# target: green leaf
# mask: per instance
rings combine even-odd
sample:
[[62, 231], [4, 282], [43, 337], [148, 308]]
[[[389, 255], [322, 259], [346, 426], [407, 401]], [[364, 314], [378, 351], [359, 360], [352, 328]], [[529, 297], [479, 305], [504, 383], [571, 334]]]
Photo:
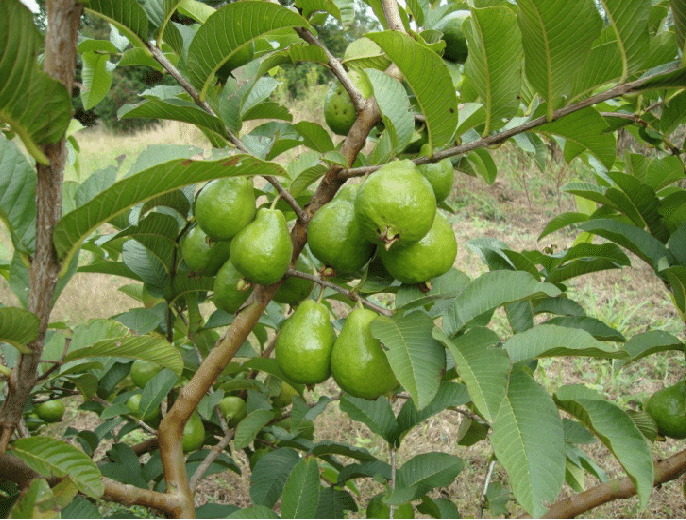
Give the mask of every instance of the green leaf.
[[31, 438], [18, 439], [12, 442], [10, 452], [25, 462], [35, 471], [47, 478], [54, 476], [58, 478], [69, 477], [75, 484], [80, 492], [92, 498], [99, 498], [104, 493], [104, 486], [100, 472], [94, 462], [79, 449], [63, 441], [45, 437], [36, 436]]
[[62, 84], [43, 72], [36, 59], [43, 47], [43, 38], [34, 24], [31, 12], [20, 2], [12, 1], [0, 3], [0, 75], [3, 79], [0, 89], [0, 123], [6, 123], [19, 137], [32, 157], [42, 164], [48, 164], [48, 160], [39, 145], [58, 142], [65, 133], [70, 122], [72, 109], [70, 95]]
[[371, 325], [372, 336], [381, 341], [386, 350], [386, 355], [396, 377], [400, 383], [410, 394], [420, 410], [429, 404], [436, 394], [439, 385], [441, 372], [445, 369], [446, 358], [443, 346], [432, 337], [433, 321], [426, 313], [418, 311], [403, 315], [396, 315], [392, 318], [380, 317], [373, 321]]
[[329, 486], [320, 489], [319, 500], [314, 518], [345, 518], [347, 511], [357, 512], [358, 508], [355, 501], [348, 491]]
[[274, 418], [274, 413], [270, 410], [258, 409], [248, 414], [248, 416], [240, 422], [236, 428], [234, 439], [234, 446], [238, 449], [247, 447], [255, 438], [261, 429], [270, 421]]
[[85, 52], [81, 54], [83, 64], [82, 71], [82, 80], [83, 88], [80, 89], [80, 95], [83, 106], [85, 110], [89, 110], [103, 100], [108, 93], [112, 85], [112, 74], [107, 66], [109, 63], [109, 55], [95, 52]]
[[320, 46], [301, 43], [296, 43], [284, 49], [275, 52], [265, 58], [257, 72], [257, 77], [260, 77], [276, 66], [283, 65], [295, 65], [300, 62], [308, 62], [324, 64], [328, 64], [328, 59], [325, 51]]
[[620, 50], [617, 41], [611, 41], [595, 45], [592, 49], [582, 68], [574, 76], [574, 81], [570, 96], [574, 100], [590, 92], [597, 86], [615, 82], [621, 76], [623, 63], [620, 54]]
[[458, 374], [465, 383], [471, 399], [476, 407], [486, 420], [492, 423], [496, 418], [502, 401], [506, 393], [511, 364], [506, 352], [496, 346], [501, 339], [490, 329], [477, 327], [471, 329], [463, 335], [450, 339], [438, 329], [434, 329], [434, 336], [446, 346], [453, 357]]
[[455, 268], [452, 268], [446, 273], [431, 280], [431, 290], [427, 293], [420, 290], [416, 285], [402, 284], [398, 290], [395, 301], [395, 305], [397, 309], [401, 309], [408, 310], [415, 307], [423, 306], [432, 302], [454, 298], [465, 288], [470, 281], [469, 277], [461, 271]]
[[137, 242], [145, 247], [147, 253], [151, 254], [161, 262], [167, 272], [172, 272], [177, 248], [176, 241], [179, 234], [179, 225], [177, 219], [167, 214], [151, 212], [136, 225], [130, 226], [110, 238], [113, 240], [125, 237], [132, 237]]
[[634, 336], [623, 345], [623, 350], [631, 356], [630, 360], [624, 361], [624, 363], [629, 363], [659, 352], [675, 350], [679, 350], [683, 351], [685, 347], [683, 342], [668, 332], [660, 330], [654, 330], [638, 334]]
[[281, 496], [283, 487], [294, 466], [297, 464], [300, 459], [298, 452], [290, 448], [279, 448], [262, 456], [255, 465], [251, 477], [249, 493], [254, 504], [271, 508], [275, 505]]
[[163, 400], [169, 393], [179, 379], [178, 375], [168, 369], [164, 369], [158, 373], [148, 382], [143, 390], [138, 409], [141, 417], [146, 417], [159, 407]]
[[397, 443], [399, 432], [399, 426], [397, 420], [388, 400], [384, 396], [374, 400], [369, 400], [358, 398], [346, 394], [341, 398], [340, 405], [341, 411], [345, 412], [353, 420], [360, 421], [367, 425], [372, 432], [381, 436], [383, 439], [392, 444]]
[[406, 432], [430, 417], [444, 410], [449, 407], [456, 407], [468, 403], [471, 399], [464, 384], [446, 381], [441, 381], [438, 392], [432, 401], [420, 411], [417, 410], [413, 400], [409, 399], [403, 406], [400, 411], [397, 418], [401, 432]]
[[[156, 362], [180, 375], [183, 368], [183, 361], [178, 349], [164, 339], [158, 336], [137, 336], [135, 337], [122, 337], [97, 341], [91, 346], [75, 349], [70, 348], [64, 361], [69, 361], [94, 357], [105, 357], [109, 356], [143, 360]], [[70, 347], [74, 346], [73, 342]]]
[[471, 320], [506, 303], [523, 300], [535, 299], [541, 296], [557, 296], [562, 292], [552, 284], [537, 281], [530, 273], [521, 271], [500, 270], [485, 273], [468, 285], [452, 303], [444, 317], [443, 328], [448, 336], [452, 336]]
[[602, 20], [592, 2], [580, 2], [571, 10], [566, 0], [549, 0], [541, 2], [530, 0], [518, 1], [519, 12], [518, 21], [521, 30], [526, 76], [528, 81], [541, 95], [547, 104], [548, 118], [552, 117], [553, 110], [557, 107], [562, 97], [569, 89], [574, 76], [573, 72], [581, 69], [589, 54], [593, 43], [599, 35], [602, 27]]
[[13, 504], [10, 512], [8, 518], [52, 518], [59, 517], [60, 506], [55, 498], [49, 485], [45, 479], [35, 479], [30, 481], [28, 488], [23, 490], [21, 495], [17, 501]]
[[423, 514], [428, 515], [433, 518], [459, 518], [460, 514], [455, 504], [449, 498], [438, 498], [422, 497], [422, 503], [417, 506], [417, 511]]
[[40, 320], [36, 315], [27, 310], [15, 307], [0, 307], [0, 342], [6, 342], [14, 346], [23, 353], [30, 353], [26, 345], [37, 338], [40, 332]]
[[189, 80], [199, 91], [201, 99], [205, 97], [207, 90], [213, 82], [214, 73], [222, 66], [239, 47], [268, 32], [287, 27], [309, 27], [307, 20], [295, 12], [285, 7], [268, 2], [246, 1], [229, 4], [215, 11], [198, 30], [190, 46], [186, 62]]
[[[398, 469], [397, 478], [397, 490], [404, 488], [410, 488], [414, 491], [412, 499], [418, 499], [433, 489], [439, 487], [448, 487], [455, 479], [465, 466], [463, 460], [456, 456], [445, 453], [431, 452], [417, 455], [406, 462]], [[393, 501], [393, 493], [388, 501]]]
[[583, 316], [558, 316], [543, 323], [547, 324], [580, 329], [587, 332], [596, 339], [600, 341], [616, 341], [623, 342], [627, 340], [620, 332], [597, 319]]
[[544, 503], [555, 501], [565, 478], [566, 459], [563, 423], [555, 404], [547, 392], [543, 389], [522, 369], [512, 371], [506, 397], [503, 400], [499, 414], [493, 425], [492, 444], [497, 458], [508, 473], [513, 492], [519, 503], [532, 517], [540, 517], [547, 511]]
[[684, 49], [686, 33], [686, 6], [681, 0], [671, 0], [669, 2], [675, 23], [675, 30], [679, 47], [680, 49]]
[[412, 137], [415, 127], [414, 118], [411, 112], [407, 93], [400, 83], [394, 79], [380, 71], [372, 68], [366, 68], [365, 72], [372, 86], [374, 94], [382, 114], [386, 119], [388, 124], [392, 125], [395, 134], [397, 138], [397, 143], [396, 150], [402, 150], [408, 145]]
[[384, 479], [389, 480], [391, 479], [391, 466], [386, 462], [379, 460], [349, 464], [342, 469], [339, 474], [337, 483], [342, 486], [345, 485], [348, 480], [362, 478], [369, 478], [379, 476]]
[[629, 74], [641, 68], [646, 56], [646, 50], [649, 46], [649, 36], [648, 25], [650, 14], [651, 4], [642, 0], [601, 0], [606, 16], [615, 32], [622, 63], [622, 74], [619, 80], [620, 83], [624, 82]]
[[311, 14], [317, 11], [324, 11], [330, 14], [340, 22], [342, 23], [341, 12], [337, 5], [331, 0], [296, 0], [295, 5], [301, 10], [304, 17], [309, 18]]
[[469, 52], [465, 66], [465, 75], [470, 87], [477, 93], [486, 113], [485, 125], [482, 135], [486, 136], [493, 130], [497, 129], [503, 125], [503, 119], [509, 119], [516, 114], [519, 103], [520, 70], [522, 53], [521, 34], [517, 25], [515, 12], [500, 6], [495, 7], [472, 8], [470, 22], [465, 24]]
[[135, 0], [90, 0], [83, 6], [87, 13], [100, 16], [104, 18], [127, 36], [132, 44], [145, 48], [148, 36], [148, 23], [145, 11], [141, 5]]
[[450, 143], [456, 128], [458, 119], [457, 108], [457, 100], [453, 84], [447, 67], [441, 58], [429, 48], [417, 42], [407, 35], [398, 31], [386, 31], [367, 34], [366, 37], [379, 45], [400, 69], [405, 79], [415, 94], [417, 102], [426, 119], [429, 136], [429, 143], [432, 148], [439, 148]]
[[273, 510], [261, 505], [258, 505], [238, 510], [226, 517], [228, 519], [276, 519], [280, 518]]
[[584, 222], [588, 220], [589, 216], [585, 213], [571, 212], [564, 212], [554, 217], [546, 226], [537, 239], [539, 241], [546, 236], [554, 232], [576, 223]]
[[672, 300], [675, 305], [683, 315], [686, 311], [686, 266], [675, 265], [661, 271], [660, 275], [666, 279], [672, 296]]
[[285, 483], [283, 489], [281, 501], [281, 518], [314, 518], [317, 510], [317, 506], [321, 487], [319, 483], [319, 466], [316, 458], [312, 457], [305, 457], [298, 462], [293, 468], [291, 473]]
[[615, 404], [601, 399], [589, 399], [584, 387], [573, 385], [560, 388], [555, 395], [555, 401], [559, 407], [577, 419], [598, 438], [613, 454], [625, 470], [635, 486], [641, 507], [645, 506], [653, 487], [653, 465], [650, 447], [646, 439], [641, 433], [632, 419]]
[[626, 354], [622, 350], [617, 350], [612, 346], [598, 341], [589, 333], [584, 330], [565, 327], [553, 324], [544, 323], [536, 326], [524, 332], [515, 335], [503, 344], [503, 349], [507, 351], [513, 363], [544, 357], [573, 356], [595, 357], [603, 359], [618, 359], [625, 358]]
[[371, 67], [383, 71], [391, 64], [391, 61], [381, 48], [375, 43], [368, 39], [363, 37], [350, 43], [347, 47], [344, 54], [343, 63], [350, 68], [363, 70]]
[[329, 455], [339, 455], [361, 461], [366, 461], [377, 460], [368, 450], [362, 447], [357, 447], [334, 441], [318, 441], [310, 451], [313, 456], [321, 458], [325, 458]]
[[0, 218], [5, 224], [9, 230], [13, 246], [17, 251], [27, 254], [33, 252], [35, 245], [35, 231], [36, 211], [35, 198], [36, 172], [16, 146], [0, 134]]
[[315, 151], [323, 154], [324, 153], [334, 150], [334, 145], [328, 132], [320, 125], [306, 121], [301, 121], [295, 125], [295, 129], [303, 138], [303, 144]]
[[238, 154], [227, 158], [211, 161], [196, 161], [184, 159], [174, 160], [148, 168], [116, 183], [86, 204], [63, 216], [55, 228], [53, 238], [59, 256], [65, 264], [77, 250], [80, 243], [92, 233], [95, 229], [136, 204], [147, 201], [186, 185], [204, 182], [217, 178], [230, 176], [253, 175], [255, 171], [260, 171], [264, 175], [287, 176], [282, 167], [277, 164], [266, 162], [248, 155]]
[[598, 111], [592, 107], [588, 107], [572, 113], [553, 122], [538, 127], [535, 131], [548, 135], [552, 134], [564, 137], [568, 143], [575, 143], [576, 147], [570, 148], [575, 153], [567, 153], [569, 148], [565, 147], [565, 160], [569, 163], [580, 152], [587, 149], [607, 168], [611, 167], [616, 157], [616, 141], [614, 133], [606, 132], [607, 124]]

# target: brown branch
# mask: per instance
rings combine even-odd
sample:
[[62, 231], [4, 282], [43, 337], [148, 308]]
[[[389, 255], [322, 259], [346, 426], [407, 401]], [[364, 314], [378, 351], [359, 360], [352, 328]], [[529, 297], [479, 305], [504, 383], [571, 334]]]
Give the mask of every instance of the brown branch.
[[[103, 481], [105, 488], [102, 498], [106, 500], [111, 500], [126, 505], [137, 505], [154, 508], [170, 516], [178, 517], [186, 512], [182, 504], [179, 496], [145, 489], [113, 480], [109, 478], [103, 477]], [[194, 517], [194, 508], [192, 513], [189, 518]]]
[[233, 438], [234, 432], [232, 431], [227, 431], [224, 436], [217, 444], [213, 446], [209, 453], [197, 468], [189, 484], [190, 488], [194, 490], [197, 488], [198, 482], [204, 475], [210, 466], [223, 451]]
[[323, 280], [316, 276], [293, 269], [288, 269], [287, 276], [292, 276], [312, 281], [324, 287], [330, 288], [344, 295], [354, 302], [359, 302], [368, 308], [386, 316], [392, 316], [392, 311], [371, 302], [361, 297], [355, 292], [344, 288], [336, 284]]
[[[636, 487], [629, 477], [614, 479], [598, 485], [581, 493], [554, 503], [542, 518], [573, 518], [605, 503], [619, 499], [631, 498], [636, 495]], [[686, 449], [668, 458], [654, 463], [654, 476], [653, 485], [658, 486], [664, 483], [677, 478], [686, 473]]]

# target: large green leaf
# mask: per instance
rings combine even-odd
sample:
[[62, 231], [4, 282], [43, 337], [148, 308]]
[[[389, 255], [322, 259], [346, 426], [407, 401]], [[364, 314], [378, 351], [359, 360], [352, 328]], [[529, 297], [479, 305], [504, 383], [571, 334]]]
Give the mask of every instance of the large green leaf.
[[293, 468], [283, 487], [281, 503], [281, 518], [314, 518], [317, 510], [317, 506], [321, 487], [319, 483], [319, 467], [316, 457], [305, 457], [298, 462]]
[[112, 240], [125, 237], [131, 237], [145, 247], [147, 253], [151, 254], [161, 262], [167, 272], [172, 272], [176, 247], [176, 240], [179, 234], [179, 225], [177, 219], [168, 214], [152, 212], [146, 216], [136, 225], [129, 226], [120, 232], [111, 237]]
[[367, 425], [372, 432], [378, 435], [391, 444], [397, 443], [399, 434], [399, 426], [393, 410], [385, 397], [381, 397], [375, 400], [369, 400], [358, 398], [346, 394], [341, 398], [340, 405], [341, 411], [347, 413], [350, 418], [354, 420], [360, 421]]
[[595, 45], [592, 49], [583, 67], [574, 76], [574, 82], [571, 91], [571, 96], [574, 100], [592, 91], [594, 87], [610, 83], [615, 81], [621, 76], [623, 63], [621, 58], [617, 40]]
[[608, 20], [615, 31], [622, 64], [622, 73], [619, 82], [624, 82], [629, 74], [641, 68], [646, 57], [646, 50], [649, 46], [649, 37], [648, 24], [650, 15], [651, 3], [644, 0], [600, 0]]
[[415, 127], [414, 118], [410, 110], [409, 101], [405, 90], [400, 83], [389, 76], [375, 69], [369, 68], [364, 70], [373, 88], [374, 95], [383, 116], [386, 120], [386, 129], [391, 125], [397, 138], [396, 150], [402, 150], [409, 144]]
[[112, 71], [108, 70], [109, 60], [109, 55], [93, 51], [81, 53], [81, 57], [83, 65], [81, 73], [83, 86], [80, 91], [80, 95], [83, 106], [85, 110], [89, 110], [102, 101], [109, 92], [112, 85]]
[[449, 407], [455, 407], [464, 405], [471, 400], [465, 385], [450, 381], [441, 381], [438, 392], [432, 401], [419, 412], [413, 400], [407, 400], [401, 409], [397, 417], [398, 423], [402, 432], [406, 432], [425, 420]]
[[266, 454], [258, 460], [254, 468], [251, 476], [249, 494], [254, 504], [271, 508], [276, 504], [282, 494], [283, 487], [294, 466], [297, 464], [300, 459], [298, 452], [290, 448], [280, 448]]
[[465, 24], [469, 50], [465, 68], [465, 74], [471, 88], [475, 90], [486, 111], [486, 117], [483, 135], [488, 135], [492, 130], [500, 127], [504, 118], [510, 119], [516, 112], [519, 105], [520, 75], [522, 48], [520, 32], [516, 22], [516, 13], [501, 6], [472, 9], [471, 22]]
[[137, 336], [135, 337], [122, 337], [97, 341], [91, 346], [69, 350], [66, 357], [65, 361], [96, 357], [119, 357], [152, 361], [170, 369], [180, 375], [183, 368], [183, 361], [178, 349], [164, 339], [158, 336]]
[[449, 307], [444, 317], [443, 326], [444, 330], [448, 336], [452, 336], [471, 320], [506, 303], [528, 299], [533, 299], [543, 296], [557, 296], [562, 292], [552, 284], [537, 281], [530, 273], [521, 271], [500, 270], [485, 273], [468, 285]]
[[560, 316], [551, 319], [545, 322], [546, 324], [585, 330], [587, 332], [596, 339], [602, 341], [616, 341], [623, 342], [627, 340], [620, 332], [597, 319], [584, 316]]
[[[431, 452], [417, 455], [406, 462], [398, 469], [396, 488], [398, 494], [402, 494], [406, 497], [411, 496], [411, 499], [418, 499], [433, 489], [439, 487], [448, 487], [455, 479], [465, 466], [463, 460], [456, 456], [439, 452]], [[405, 489], [413, 490], [411, 494], [406, 494]], [[393, 493], [389, 501], [393, 501]]]
[[452, 355], [458, 373], [466, 385], [471, 399], [476, 407], [486, 420], [490, 422], [494, 421], [499, 411], [501, 402], [506, 394], [511, 365], [506, 352], [502, 349], [496, 347], [500, 339], [490, 328], [471, 328], [463, 335], [450, 339], [438, 329], [434, 329], [434, 336], [446, 346]]
[[562, 420], [552, 399], [522, 368], [512, 372], [506, 397], [503, 401], [497, 418], [493, 424], [493, 434], [491, 438], [496, 456], [509, 475], [513, 492], [519, 504], [534, 517], [541, 517], [546, 511], [545, 503], [555, 500], [564, 481], [566, 465], [566, 453]]
[[84, 9], [91, 14], [95, 14], [104, 18], [111, 23], [127, 36], [132, 44], [145, 48], [148, 37], [148, 22], [145, 11], [141, 5], [135, 0], [90, 0], [84, 4]]
[[686, 266], [677, 265], [661, 270], [660, 275], [666, 280], [669, 285], [669, 289], [671, 293], [673, 303], [682, 314], [686, 313]]
[[92, 498], [99, 498], [104, 493], [104, 486], [100, 472], [94, 462], [84, 453], [77, 448], [61, 440], [44, 437], [37, 436], [29, 438], [17, 439], [11, 445], [11, 453], [24, 461], [34, 470], [46, 477], [56, 477], [60, 478], [67, 477], [75, 483], [79, 491]]
[[288, 65], [295, 65], [300, 62], [310, 62], [324, 64], [328, 64], [328, 58], [324, 49], [316, 45], [302, 43], [291, 45], [284, 49], [275, 52], [263, 60], [256, 75], [260, 77], [276, 66], [285, 64]]
[[114, 217], [136, 204], [147, 201], [186, 185], [204, 182], [217, 178], [232, 176], [253, 175], [259, 170], [263, 175], [287, 176], [282, 167], [275, 163], [266, 162], [248, 155], [240, 154], [215, 161], [197, 161], [184, 159], [174, 160], [148, 168], [136, 174], [119, 181], [84, 205], [65, 215], [55, 227], [53, 240], [59, 256], [65, 263], [76, 252], [81, 242], [100, 225], [109, 221]]
[[0, 135], [0, 218], [6, 225], [10, 233], [12, 244], [17, 251], [26, 254], [33, 252], [35, 245], [35, 232], [36, 210], [35, 198], [36, 172], [21, 153], [14, 143], [7, 140], [4, 135]]
[[230, 3], [214, 12], [198, 30], [189, 48], [187, 62], [188, 79], [198, 89], [203, 100], [209, 86], [213, 83], [213, 75], [231, 56], [239, 47], [268, 32], [283, 28], [294, 27], [309, 27], [307, 20], [292, 10], [270, 2], [252, 1]]
[[40, 319], [34, 314], [25, 309], [13, 307], [0, 307], [0, 342], [5, 342], [14, 346], [23, 352], [28, 353], [27, 344], [37, 338], [40, 331]]
[[518, 4], [519, 10], [518, 20], [522, 35], [522, 41], [525, 58], [525, 70], [528, 82], [540, 93], [547, 104], [547, 113], [550, 118], [561, 98], [570, 88], [574, 76], [573, 72], [581, 69], [589, 54], [593, 43], [599, 35], [602, 27], [602, 21], [593, 3], [589, 1], [577, 2], [571, 10], [567, 0], [520, 0]]
[[40, 163], [47, 164], [48, 160], [40, 148], [42, 144], [59, 142], [70, 123], [72, 110], [70, 95], [62, 84], [49, 76], [42, 71], [36, 59], [43, 46], [43, 38], [34, 24], [31, 13], [20, 1], [3, 1], [0, 5], [0, 76], [3, 80], [0, 84], [0, 123], [6, 123], [19, 136], [29, 153]]
[[366, 37], [379, 45], [400, 69], [405, 79], [415, 94], [417, 102], [426, 119], [429, 136], [429, 142], [432, 148], [439, 148], [450, 143], [456, 128], [458, 119], [456, 93], [448, 69], [442, 59], [428, 47], [419, 43], [406, 34], [396, 31], [382, 31], [384, 32], [366, 34]]
[[[686, 37], [686, 5], [680, 0], [669, 0], [675, 23], [675, 30], [679, 47], [682, 51], [684, 48]], [[682, 63], [683, 65], [683, 58]]]
[[598, 437], [601, 441], [614, 455], [625, 470], [635, 485], [641, 507], [645, 506], [653, 487], [653, 465], [650, 447], [647, 440], [641, 433], [633, 420], [614, 403], [606, 401], [599, 397], [594, 398], [588, 390], [577, 385], [561, 387], [555, 394], [555, 401], [559, 407], [577, 419], [588, 429]]
[[517, 362], [543, 357], [578, 356], [595, 357], [607, 359], [617, 359], [626, 357], [626, 353], [596, 339], [589, 333], [582, 329], [570, 328], [553, 324], [543, 323], [528, 330], [515, 335], [503, 344], [503, 349], [507, 351], [512, 361]]
[[[23, 489], [21, 495], [17, 501], [11, 506], [11, 510], [6, 518], [14, 519], [27, 518], [52, 518], [59, 517], [59, 512], [61, 507], [46, 480], [42, 479], [33, 479], [27, 488]], [[72, 488], [75, 495], [76, 489]]]
[[270, 410], [262, 409], [258, 409], [253, 411], [244, 419], [237, 426], [234, 439], [234, 444], [237, 449], [245, 448], [253, 441], [259, 432], [268, 422], [274, 418], [274, 413]]
[[373, 321], [371, 325], [371, 331], [373, 336], [381, 341], [386, 349], [386, 355], [396, 377], [405, 390], [409, 392], [415, 402], [418, 409], [422, 409], [429, 404], [436, 394], [439, 385], [441, 372], [445, 369], [446, 360], [444, 347], [432, 337], [433, 321], [426, 313], [418, 311], [403, 315], [396, 315], [392, 318], [380, 317]]
[[623, 350], [628, 353], [631, 357], [630, 361], [632, 362], [655, 353], [672, 350], [684, 350], [684, 343], [670, 333], [660, 330], [653, 330], [635, 335], [623, 345]]

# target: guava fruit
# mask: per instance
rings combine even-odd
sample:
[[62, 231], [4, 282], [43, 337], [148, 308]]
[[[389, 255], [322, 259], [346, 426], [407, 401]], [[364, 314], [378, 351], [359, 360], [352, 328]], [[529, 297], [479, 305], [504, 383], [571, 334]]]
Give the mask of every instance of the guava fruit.
[[213, 296], [212, 300], [216, 307], [233, 315], [247, 300], [251, 292], [247, 287], [243, 290], [239, 290], [237, 286], [242, 277], [231, 261], [229, 260], [220, 268], [215, 277], [213, 288]]
[[355, 215], [366, 238], [370, 242], [383, 245], [388, 249], [395, 244], [405, 244], [419, 241], [428, 233], [432, 225], [436, 209], [436, 202], [431, 183], [419, 173], [415, 164], [409, 160], [401, 160], [386, 164], [372, 174], [362, 183], [355, 201]]
[[454, 232], [449, 222], [442, 214], [437, 212], [431, 229], [420, 241], [410, 244], [399, 244], [388, 250], [381, 248], [379, 253], [384, 266], [394, 278], [403, 283], [413, 284], [428, 281], [447, 272], [453, 266], [457, 252], [457, 244]]
[[289, 266], [293, 252], [293, 246], [284, 215], [281, 211], [274, 209], [260, 208], [254, 221], [249, 224], [238, 233], [231, 242], [230, 260], [236, 268], [248, 281], [265, 285], [273, 284], [282, 278]]
[[438, 22], [433, 28], [439, 30], [443, 33], [442, 39], [447, 43], [444, 51], [443, 58], [454, 63], [465, 64], [468, 55], [468, 51], [466, 37], [463, 28], [463, 24], [470, 14], [470, 12], [465, 10], [458, 10], [450, 13]]
[[281, 389], [279, 395], [273, 398], [273, 404], [279, 408], [284, 408], [292, 404], [293, 398], [297, 395], [299, 395], [298, 391], [293, 386], [283, 380], [281, 384]]
[[[272, 299], [279, 303], [284, 303], [294, 305], [306, 299], [311, 293], [314, 287], [314, 282], [306, 279], [293, 276], [289, 276], [283, 281]], [[311, 268], [302, 258], [298, 258], [296, 265], [296, 270], [303, 272], [307, 272], [311, 273]]]
[[197, 224], [210, 238], [216, 241], [229, 241], [242, 229], [254, 220], [256, 209], [256, 202], [252, 180], [246, 177], [229, 177], [211, 181], [205, 185], [196, 197], [194, 213]]
[[34, 411], [38, 418], [46, 422], [57, 422], [62, 420], [65, 410], [63, 402], [59, 399], [53, 399], [42, 402], [35, 407]]
[[680, 439], [686, 439], [686, 381], [683, 380], [673, 385], [658, 391], [652, 395], [646, 404], [645, 409], [653, 419], [657, 425], [659, 434], [669, 438]]
[[234, 427], [247, 416], [247, 405], [246, 401], [237, 396], [228, 396], [219, 401], [218, 405], [230, 427]]
[[324, 117], [326, 123], [335, 134], [345, 136], [349, 131], [356, 119], [357, 115], [355, 107], [348, 93], [340, 83], [333, 83], [330, 88], [326, 97], [324, 105]]
[[307, 384], [315, 384], [324, 381], [330, 377], [331, 352], [335, 336], [329, 311], [325, 304], [311, 300], [307, 300], [300, 303], [295, 312], [283, 323], [275, 345], [275, 357], [278, 365], [286, 377], [293, 382]]
[[365, 308], [356, 308], [350, 312], [338, 337], [334, 343], [331, 355], [331, 372], [334, 379], [340, 388], [352, 396], [365, 399], [375, 399], [393, 390], [399, 384], [383, 351], [380, 341], [374, 338], [371, 333], [370, 324], [378, 316], [375, 312]]
[[182, 257], [190, 269], [198, 275], [210, 276], [214, 276], [222, 265], [229, 259], [230, 251], [230, 242], [226, 241], [211, 241], [205, 232], [197, 225], [190, 228], [183, 236], [180, 243], [180, 248]]
[[136, 360], [131, 364], [129, 375], [133, 383], [140, 388], [144, 388], [153, 377], [163, 369], [163, 366], [151, 361], [140, 360]]
[[[368, 502], [365, 514], [365, 517], [369, 519], [386, 519], [390, 518], [390, 507], [383, 502], [384, 494], [383, 492], [376, 495]], [[395, 506], [394, 513], [394, 518], [401, 519], [411, 519], [415, 518], [414, 508], [411, 502], [405, 502]]]
[[[442, 202], [447, 199], [450, 194], [453, 185], [454, 173], [452, 163], [448, 157], [436, 163], [422, 164], [417, 166], [419, 173], [423, 175], [431, 183], [437, 203]], [[428, 145], [423, 147], [419, 154], [428, 155]]]
[[195, 412], [187, 422], [184, 427], [182, 439], [182, 449], [185, 454], [196, 450], [203, 446], [205, 437], [205, 430], [204, 425], [200, 417]]
[[320, 208], [309, 222], [307, 234], [309, 247], [315, 257], [324, 264], [333, 268], [337, 275], [345, 275], [359, 270], [367, 263], [375, 250], [375, 246], [367, 240], [355, 216], [354, 198], [358, 189], [359, 185], [345, 185], [341, 190], [345, 192]]
[[[142, 416], [139, 412], [140, 402], [142, 398], [142, 394], [135, 394], [127, 400], [126, 404], [131, 411], [133, 416], [140, 417]], [[161, 413], [159, 407], [155, 407], [148, 414], [142, 417], [143, 421], [144, 421], [155, 428], [159, 423], [161, 418]]]

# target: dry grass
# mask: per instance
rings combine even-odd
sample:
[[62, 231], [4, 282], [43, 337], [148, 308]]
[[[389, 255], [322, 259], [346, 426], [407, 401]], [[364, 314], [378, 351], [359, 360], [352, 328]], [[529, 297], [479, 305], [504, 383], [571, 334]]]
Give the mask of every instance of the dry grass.
[[[553, 244], [563, 248], [571, 243], [573, 236], [558, 233], [539, 243], [537, 237], [547, 220], [557, 211], [571, 208], [572, 202], [559, 193], [559, 178], [569, 179], [576, 172], [565, 171], [543, 182], [535, 170], [526, 170], [505, 150], [499, 154], [505, 174], [492, 186], [465, 176], [457, 177], [451, 199], [459, 209], [451, 219], [460, 246], [456, 266], [473, 278], [486, 271], [483, 263], [465, 244], [471, 239], [483, 236], [500, 239], [516, 250], [540, 248]], [[635, 267], [587, 276], [573, 284], [571, 291], [587, 304], [588, 312], [629, 335], [657, 327], [683, 336], [683, 330], [662, 286], [648, 268], [636, 262]], [[648, 358], [623, 370], [615, 370], [609, 362], [594, 360], [554, 360], [541, 363], [541, 383], [552, 389], [566, 383], [584, 383], [603, 389], [607, 396], [629, 407], [661, 387], [684, 377], [683, 357], [665, 354]], [[455, 436], [462, 416], [446, 410], [415, 428], [404, 441], [398, 454], [399, 464], [422, 452], [445, 451], [460, 456], [466, 463], [465, 469], [447, 489], [437, 490], [436, 495], [453, 499], [464, 517], [478, 516], [477, 503], [491, 453], [488, 442], [480, 442], [468, 448], [457, 446]], [[193, 128], [172, 123], [148, 130], [144, 135], [118, 136], [99, 129], [83, 131], [77, 135], [82, 150], [81, 173], [122, 161], [121, 173], [127, 171], [146, 144], [183, 144], [204, 146], [202, 136]], [[116, 288], [128, 282], [104, 275], [78, 274], [69, 284], [56, 305], [52, 320], [64, 320], [72, 324], [121, 312], [136, 304]], [[684, 478], [655, 490], [647, 508], [639, 511], [635, 499], [608, 504], [588, 513], [587, 517], [627, 518], [686, 517], [682, 487]], [[363, 425], [340, 413], [334, 401], [316, 421], [316, 439], [331, 439], [366, 447], [377, 456], [388, 457], [387, 447]], [[228, 472], [210, 477], [201, 485], [197, 498], [198, 505], [210, 501], [249, 506], [248, 479]], [[622, 470], [604, 448], [597, 443], [588, 450], [611, 476], [622, 476]], [[321, 109], [313, 109], [311, 102], [299, 102], [294, 107], [295, 120], [322, 120]], [[79, 427], [93, 427], [93, 414], [73, 411], [69, 423]], [[359, 483], [362, 503], [382, 489], [378, 483], [369, 480]], [[671, 441], [654, 445], [657, 456], [666, 457], [684, 444]], [[338, 390], [332, 381], [317, 387], [312, 397], [338, 395]], [[16, 304], [7, 283], [0, 278], [0, 299], [5, 305]], [[249, 474], [244, 454], [238, 451], [235, 456], [245, 475]], [[507, 476], [498, 468], [493, 479], [507, 484]], [[78, 171], [71, 170], [70, 178], [79, 179]], [[522, 511], [512, 504], [511, 512], [518, 515]], [[285, 161], [299, 152], [295, 150], [284, 156]], [[7, 236], [3, 229], [2, 243], [7, 244]], [[363, 517], [362, 512], [350, 517]]]

